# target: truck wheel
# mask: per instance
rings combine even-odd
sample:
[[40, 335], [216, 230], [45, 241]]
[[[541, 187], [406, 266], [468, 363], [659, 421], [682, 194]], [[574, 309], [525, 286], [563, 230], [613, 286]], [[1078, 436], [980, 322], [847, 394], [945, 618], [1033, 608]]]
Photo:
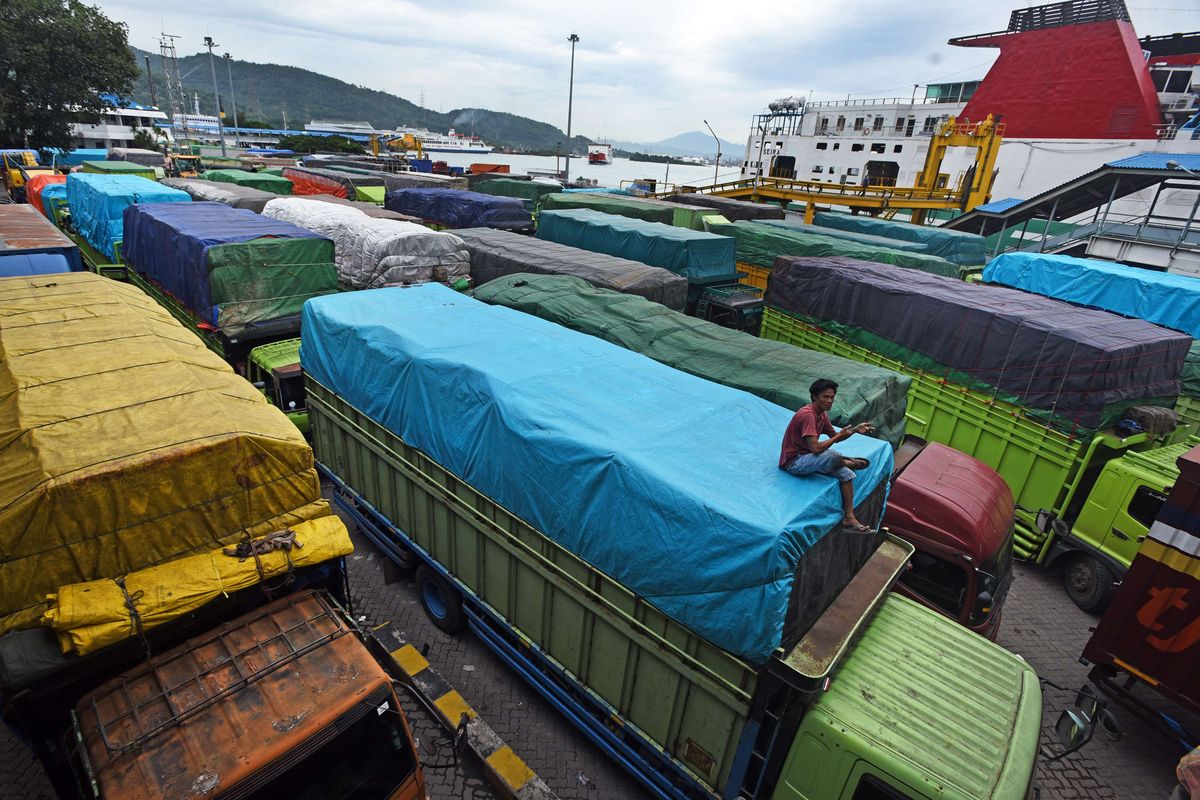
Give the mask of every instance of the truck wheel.
[[1104, 610], [1108, 603], [1114, 590], [1113, 586], [1115, 579], [1110, 570], [1094, 557], [1080, 554], [1071, 558], [1066, 564], [1063, 575], [1064, 586], [1068, 595], [1077, 606], [1083, 610], [1098, 613]]
[[465, 624], [465, 615], [462, 608], [461, 598], [457, 590], [448, 582], [427, 565], [423, 564], [416, 571], [415, 580], [421, 603], [427, 615], [436, 627], [448, 634], [453, 634], [462, 630]]

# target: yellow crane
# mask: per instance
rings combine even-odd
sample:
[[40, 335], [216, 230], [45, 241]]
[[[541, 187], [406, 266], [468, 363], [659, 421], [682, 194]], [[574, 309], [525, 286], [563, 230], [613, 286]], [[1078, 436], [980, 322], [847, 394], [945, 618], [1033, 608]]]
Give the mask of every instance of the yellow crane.
[[[681, 190], [755, 201], [803, 202], [805, 206], [805, 222], [811, 223], [817, 203], [844, 206], [876, 213], [909, 210], [913, 223], [922, 224], [928, 211], [956, 209], [967, 211], [989, 200], [995, 176], [995, 167], [1005, 126], [990, 116], [978, 123], [958, 122], [953, 116], [943, 122], [932, 136], [925, 163], [913, 187], [870, 185], [862, 186], [773, 177], [746, 178], [704, 187], [685, 187]], [[939, 171], [949, 147], [969, 147], [975, 149], [975, 161], [955, 187], [947, 188], [948, 176]]]
[[390, 150], [409, 152], [416, 151], [418, 158], [423, 158], [424, 152], [422, 142], [411, 133], [403, 133], [387, 136], [382, 136], [375, 134], [370, 135], [371, 150], [373, 155], [377, 157], [380, 155], [380, 144]]

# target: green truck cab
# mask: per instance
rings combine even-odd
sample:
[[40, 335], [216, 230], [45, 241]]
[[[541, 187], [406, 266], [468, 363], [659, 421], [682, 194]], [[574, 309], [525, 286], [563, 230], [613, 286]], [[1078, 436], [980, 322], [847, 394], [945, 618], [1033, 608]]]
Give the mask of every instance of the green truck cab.
[[[1084, 609], [1104, 609], [1114, 590], [1114, 584], [1128, 569], [1179, 474], [1175, 461], [1198, 443], [1195, 438], [1183, 442], [1147, 450], [1127, 450], [1097, 465], [1099, 469], [1089, 490], [1080, 493], [1078, 510], [1068, 528], [1064, 521], [1055, 520], [1050, 523], [1059, 539], [1051, 545], [1046, 559], [1048, 563], [1065, 557], [1064, 581], [1068, 594]], [[1114, 446], [1121, 441], [1110, 434], [1104, 434]]]
[[[787, 757], [773, 800], [860, 800], [864, 798], [1022, 798], [1032, 791], [1030, 766], [1036, 758], [1043, 696], [1038, 678], [1022, 659], [989, 644], [961, 627], [948, 626], [935, 637], [917, 634], [928, 624], [927, 612], [908, 600], [893, 596], [879, 608], [825, 693], [807, 710]], [[954, 685], [971, 688], [960, 698], [943, 690]], [[912, 667], [919, 663], [922, 677], [915, 681]]]
[[309, 419], [305, 399], [304, 379], [301, 371], [299, 355], [300, 339], [292, 338], [269, 343], [253, 348], [249, 353], [246, 365], [246, 378], [261, 391], [269, 402], [279, 408], [306, 436], [309, 432]]
[[1064, 587], [1073, 601], [1086, 611], [1101, 611], [1108, 600], [1115, 582], [1125, 574], [1154, 514], [1155, 493], [1160, 498], [1178, 477], [1173, 461], [1197, 441], [1192, 438], [1168, 445], [1144, 432], [1124, 437], [1111, 430], [1098, 431], [1089, 438], [1071, 436], [1028, 414], [1023, 407], [1001, 400], [853, 344], [773, 307], [765, 308], [762, 336], [890, 369], [913, 377], [906, 411], [907, 429], [912, 435], [953, 447], [983, 462], [1000, 474], [1012, 491], [1016, 509], [1014, 555], [1038, 564], [1063, 566]]

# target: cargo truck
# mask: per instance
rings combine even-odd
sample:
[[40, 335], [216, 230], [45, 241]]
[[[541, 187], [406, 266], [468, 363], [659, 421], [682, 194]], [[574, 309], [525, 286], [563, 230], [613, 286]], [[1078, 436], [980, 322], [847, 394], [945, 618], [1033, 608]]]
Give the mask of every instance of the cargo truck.
[[[628, 289], [629, 295], [592, 285], [573, 276], [515, 273], [489, 281], [473, 291], [475, 299], [528, 313], [619, 345], [705, 379], [745, 391], [794, 411], [810, 401], [809, 388], [817, 378], [835, 376], [840, 386], [831, 419], [839, 426], [870, 420], [876, 427], [875, 435], [897, 447], [889, 497], [883, 523], [893, 533], [917, 547], [917, 553], [895, 587], [897, 591], [990, 638], [995, 638], [1012, 574], [1013, 495], [1001, 477], [982, 462], [952, 448], [905, 435], [904, 409], [910, 378], [897, 373], [719, 327], [669, 309]], [[476, 256], [473, 269], [488, 257]]]
[[[1030, 798], [1042, 710], [1039, 680], [1025, 662], [962, 627], [887, 590], [906, 568], [913, 548], [895, 537], [886, 536], [851, 575], [826, 561], [820, 579], [797, 577], [784, 629], [797, 635], [762, 659], [742, 655], [741, 638], [780, 607], [768, 603], [747, 616], [735, 602], [753, 587], [728, 585], [714, 604], [700, 598], [668, 615], [659, 606], [672, 598], [649, 598], [611, 574], [620, 570], [675, 574], [687, 562], [704, 571], [724, 554], [713, 534], [731, 521], [714, 513], [703, 526], [687, 524], [706, 510], [665, 498], [676, 522], [689, 530], [672, 559], [652, 552], [600, 568], [527, 520], [545, 514], [543, 525], [582, 514], [593, 515], [594, 530], [577, 530], [585, 549], [642, 540], [642, 528], [610, 532], [613, 514], [632, 520], [667, 495], [691, 488], [660, 485], [661, 475], [637, 472], [642, 440], [600, 459], [587, 508], [576, 505], [575, 482], [563, 480], [546, 507], [527, 506], [523, 517], [511, 509], [538, 494], [536, 482], [596, 465], [574, 451], [595, 444], [563, 436], [559, 415], [531, 420], [528, 437], [500, 450], [489, 444], [531, 411], [505, 393], [516, 390], [529, 399], [558, 397], [564, 386], [548, 380], [547, 369], [573, 371], [588, 389], [569, 396], [582, 402], [633, 372], [651, 371], [681, 403], [665, 412], [694, 422], [696, 394], [740, 404], [746, 425], [760, 413], [786, 421], [786, 411], [767, 409], [755, 398], [691, 378], [586, 336], [540, 327], [530, 339], [501, 336], [507, 325], [527, 326], [503, 308], [484, 334], [456, 316], [469, 301], [435, 285], [324, 297], [306, 304], [302, 349], [317, 458], [345, 511], [391, 559], [415, 569], [418, 595], [433, 623], [449, 633], [468, 626], [511, 667], [659, 798]], [[778, 491], [800, 492], [799, 484], [780, 484], [774, 463], [768, 463], [750, 509], [773, 505]], [[476, 448], [457, 472], [431, 454], [456, 437], [467, 437]], [[514, 499], [503, 503], [462, 476], [490, 474]], [[723, 463], [715, 458], [695, 470], [686, 458], [667, 467], [699, 476]], [[877, 519], [882, 498], [877, 483], [859, 517]], [[576, 363], [547, 343], [570, 335], [569, 349], [583, 348]], [[605, 427], [645, 426], [628, 409]], [[657, 430], [676, 446], [690, 435], [670, 424]], [[625, 490], [614, 505], [600, 495], [614, 479]], [[724, 449], [739, 459], [756, 445], [742, 441]], [[499, 369], [483, 384], [470, 377], [474, 368]], [[327, 384], [346, 380], [355, 404]], [[495, 358], [502, 351], [522, 354], [501, 368]], [[395, 431], [428, 438], [425, 450]], [[431, 391], [401, 389], [402, 376]], [[598, 347], [608, 348], [599, 362], [584, 356]], [[721, 490], [738, 500], [744, 496], [737, 484]], [[865, 491], [882, 476], [859, 477]], [[833, 588], [825, 603], [810, 594]], [[530, 376], [513, 384], [510, 370]], [[447, 414], [445, 430], [430, 421]], [[757, 580], [747, 565], [743, 581]], [[696, 631], [708, 624], [712, 639]]]
[[63, 798], [210, 797], [327, 797], [424, 798], [422, 772], [396, 690], [402, 672], [348, 614], [344, 556], [353, 550], [345, 527], [322, 498], [310, 451], [289, 423], [226, 366], [139, 290], [85, 272], [43, 278], [0, 278], [0, 382], [15, 388], [6, 395], [0, 464], [0, 574], [0, 710], [40, 759], [56, 792]]
[[1111, 596], [1115, 582], [1123, 577], [1178, 473], [1173, 461], [1191, 445], [1187, 442], [1159, 448], [1151, 434], [1141, 433], [1123, 437], [1107, 429], [1085, 439], [1069, 435], [1030, 415], [1026, 408], [945, 379], [846, 341], [821, 328], [770, 306], [765, 309], [762, 336], [886, 368], [912, 377], [907, 409], [908, 430], [914, 435], [955, 448], [974, 457], [996, 470], [1010, 486], [1016, 503], [1015, 555], [1043, 565], [1061, 564], [1065, 591], [1081, 609], [1102, 610]]
[[25, 201], [25, 186], [29, 179], [40, 174], [54, 175], [55, 171], [52, 167], [40, 165], [36, 153], [30, 150], [17, 150], [0, 150], [0, 165], [2, 171], [0, 175], [3, 179], [3, 185], [12, 201], [19, 203]]
[[0, 277], [35, 274], [48, 274], [84, 270], [78, 247], [31, 205], [0, 205]]
[[284, 412], [303, 434], [307, 435], [310, 430], [304, 381], [299, 358], [300, 339], [292, 338], [257, 346], [249, 352], [246, 364], [246, 378], [257, 388], [261, 390], [268, 401]]
[[294, 336], [299, 332], [299, 310], [306, 299], [339, 289], [332, 241], [293, 224], [220, 203], [206, 202], [136, 204], [125, 208], [122, 256], [127, 263], [129, 280], [150, 295], [222, 357], [244, 373], [248, 351], [256, 345]]
[[1093, 665], [1088, 678], [1110, 697], [1162, 728], [1187, 751], [1200, 745], [1200, 731], [1182, 724], [1149, 694], [1154, 693], [1196, 714], [1200, 714], [1200, 448], [1194, 447], [1178, 455], [1179, 477], [1162, 503], [1149, 532], [1083, 652], [1083, 662]]

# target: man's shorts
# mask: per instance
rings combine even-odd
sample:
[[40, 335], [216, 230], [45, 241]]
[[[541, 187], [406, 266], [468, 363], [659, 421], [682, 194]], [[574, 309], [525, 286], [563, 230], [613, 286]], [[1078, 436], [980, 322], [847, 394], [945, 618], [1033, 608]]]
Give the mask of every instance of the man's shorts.
[[789, 474], [800, 477], [812, 474], [832, 475], [841, 483], [852, 481], [855, 476], [853, 471], [844, 466], [838, 466], [844, 457], [831, 448], [820, 454], [803, 453], [795, 457], [786, 465], [785, 469]]

